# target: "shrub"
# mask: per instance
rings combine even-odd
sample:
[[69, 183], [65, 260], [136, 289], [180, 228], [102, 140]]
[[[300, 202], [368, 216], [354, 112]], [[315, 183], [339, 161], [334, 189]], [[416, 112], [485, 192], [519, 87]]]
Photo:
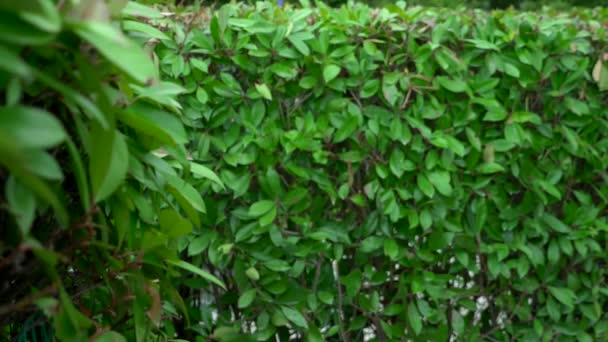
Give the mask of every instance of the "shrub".
[[354, 4], [337, 9], [282, 9], [261, 1], [254, 7], [227, 4], [212, 16], [203, 9], [195, 15], [148, 21], [146, 26], [127, 24], [145, 40], [157, 42], [155, 53], [164, 77], [180, 83], [186, 90], [180, 97], [192, 158], [217, 172], [227, 188], [209, 182], [196, 188], [208, 199], [201, 232], [180, 241], [179, 248], [196, 265], [216, 271], [226, 283], [227, 291], [188, 280], [181, 284], [189, 289], [185, 303], [192, 321], [202, 322], [188, 338], [199, 334], [217, 340], [296, 338], [310, 340], [362, 340], [371, 330], [378, 340], [442, 341], [453, 335], [459, 340], [589, 341], [606, 339], [608, 291], [605, 274], [608, 189], [605, 172], [608, 161], [607, 113], [606, 10], [580, 11], [567, 14], [433, 10], [388, 6], [382, 10]]
[[[103, 1], [58, 2], [49, 0], [0, 2], [0, 85], [2, 104], [0, 108], [0, 204], [0, 340], [36, 340], [42, 336], [52, 336], [61, 341], [147, 341], [163, 333], [156, 328], [166, 319], [173, 321], [182, 302], [173, 281], [180, 276], [180, 269], [221, 285], [217, 278], [178, 258], [176, 245], [180, 236], [190, 233], [205, 208], [199, 193], [185, 180], [194, 175], [213, 176], [210, 171], [186, 160], [184, 144], [188, 139], [179, 118], [181, 107], [174, 97], [184, 90], [175, 84], [158, 81], [158, 71], [147, 53], [117, 30], [110, 17], [120, 14], [120, 7], [107, 7]], [[161, 16], [158, 12], [130, 3], [124, 11], [136, 15]], [[176, 157], [177, 162], [171, 165], [150, 151], [163, 147]], [[184, 219], [178, 210], [186, 213], [190, 219]]]
[[[463, 7], [486, 9], [502, 9], [510, 7], [527, 10], [531, 10], [540, 9], [546, 6], [556, 8], [567, 9], [574, 6], [581, 7], [591, 7], [608, 6], [608, 0], [561, 0], [557, 1], [553, 0], [412, 0], [404, 2], [411, 6], [427, 6], [448, 8]], [[212, 6], [220, 4], [234, 3], [234, 0], [139, 0], [138, 2], [150, 5], [157, 4], [172, 6], [188, 6], [193, 5]], [[371, 0], [369, 1], [357, 1], [372, 6], [383, 6], [395, 3], [395, 1], [383, 0]], [[332, 6], [338, 7], [347, 3], [347, 0], [326, 0], [324, 2]], [[296, 6], [302, 3], [318, 3], [315, 1], [290, 1], [288, 0], [283, 2]], [[253, 4], [257, 1], [250, 0], [240, 2]]]

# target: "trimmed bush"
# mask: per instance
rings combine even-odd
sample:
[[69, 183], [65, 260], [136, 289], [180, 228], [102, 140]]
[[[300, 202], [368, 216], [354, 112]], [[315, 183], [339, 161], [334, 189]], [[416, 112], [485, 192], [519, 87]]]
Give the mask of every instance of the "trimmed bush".
[[213, 271], [226, 283], [227, 291], [188, 278], [175, 286], [189, 288], [185, 304], [192, 322], [203, 322], [179, 337], [207, 336], [217, 340], [288, 340], [292, 334], [311, 341], [330, 340], [357, 341], [372, 333], [378, 340], [446, 341], [451, 335], [460, 340], [588, 341], [606, 339], [608, 291], [605, 273], [608, 190], [606, 169], [608, 161], [607, 113], [606, 10], [582, 11], [568, 14], [405, 9], [394, 5], [379, 10], [355, 4], [338, 9], [280, 9], [270, 3], [257, 3], [255, 8], [228, 4], [212, 16], [203, 9], [196, 14], [149, 21], [147, 26], [124, 23], [143, 41], [156, 44], [155, 52], [164, 78], [181, 84], [187, 92], [180, 96], [192, 159], [216, 171], [227, 188], [209, 182], [197, 187], [206, 200], [207, 211], [192, 235], [179, 241], [179, 249], [194, 264]]

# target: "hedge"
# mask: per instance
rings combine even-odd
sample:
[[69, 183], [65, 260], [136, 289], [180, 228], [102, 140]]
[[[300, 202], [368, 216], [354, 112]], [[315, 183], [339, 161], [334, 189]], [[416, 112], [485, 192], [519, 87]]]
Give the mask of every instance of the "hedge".
[[[376, 10], [363, 5], [293, 9], [259, 1], [255, 6], [225, 5], [216, 14], [200, 7], [172, 15], [130, 2], [121, 13], [119, 1], [105, 7], [101, 1], [61, 2], [41, 0], [0, 4], [0, 58], [0, 83], [3, 105], [0, 109], [0, 273], [0, 338], [22, 337], [30, 321], [52, 327], [56, 340], [129, 341], [365, 340], [457, 340], [590, 341], [607, 339], [605, 266], [607, 183], [606, 92], [608, 85], [606, 46], [606, 9], [586, 10], [563, 14], [547, 11], [537, 13], [430, 10], [392, 6]], [[123, 36], [109, 16], [122, 14], [122, 29], [143, 46], [143, 52]]]
[[179, 336], [207, 335], [217, 340], [252, 339], [290, 339], [357, 341], [369, 334], [379, 340], [444, 341], [451, 337], [458, 340], [587, 341], [607, 339], [608, 290], [605, 273], [608, 190], [607, 92], [606, 10], [553, 13], [454, 11], [388, 6], [380, 10], [354, 3], [338, 9], [326, 8], [281, 9], [259, 1], [255, 7], [228, 4], [212, 15], [203, 8], [197, 13], [139, 24], [125, 23], [141, 40], [156, 43], [155, 53], [163, 76], [187, 89], [180, 99], [189, 136], [188, 148], [191, 158], [215, 170], [227, 188], [211, 183], [199, 187], [208, 209], [194, 233], [180, 240], [180, 251], [194, 263], [212, 271], [227, 284], [227, 292], [189, 279], [182, 284], [191, 290], [187, 303], [191, 320], [204, 322]]

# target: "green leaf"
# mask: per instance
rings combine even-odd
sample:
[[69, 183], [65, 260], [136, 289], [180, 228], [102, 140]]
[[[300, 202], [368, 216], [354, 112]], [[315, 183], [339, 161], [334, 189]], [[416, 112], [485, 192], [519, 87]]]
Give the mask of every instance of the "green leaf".
[[310, 55], [310, 50], [306, 43], [301, 39], [298, 37], [294, 35], [289, 35], [288, 39], [293, 45], [302, 55], [306, 56]]
[[203, 87], [199, 87], [197, 90], [196, 95], [197, 100], [202, 104], [206, 104], [207, 103], [209, 99], [209, 95], [208, 94]]
[[469, 90], [467, 83], [465, 81], [458, 79], [449, 79], [448, 77], [442, 76], [438, 76], [440, 77], [436, 77], [436, 79], [439, 85], [443, 88], [455, 93], [460, 93]]
[[448, 147], [451, 150], [457, 155], [462, 157], [465, 156], [465, 147], [460, 141], [455, 138], [451, 136], [446, 136]]
[[249, 307], [255, 298], [257, 292], [255, 288], [253, 288], [246, 291], [239, 297], [238, 302], [238, 308], [243, 309]]
[[180, 178], [172, 175], [165, 175], [169, 189], [175, 195], [181, 197], [182, 200], [189, 205], [194, 209], [199, 212], [204, 213], [206, 212], [206, 207], [204, 202], [200, 194], [191, 184]]
[[590, 110], [588, 106], [585, 102], [580, 101], [570, 97], [566, 97], [564, 103], [568, 109], [577, 115], [585, 115], [590, 113]]
[[44, 182], [24, 168], [24, 152], [20, 150], [18, 146], [8, 136], [0, 134], [0, 164], [4, 165], [16, 177], [18, 181], [33, 192], [38, 198], [52, 206], [59, 221], [62, 226], [68, 225], [68, 216], [67, 211], [59, 197], [56, 189], [52, 189]]
[[14, 176], [10, 176], [6, 184], [5, 192], [7, 201], [11, 212], [14, 216], [21, 232], [22, 236], [28, 236], [32, 223], [34, 222], [36, 205], [36, 199], [33, 193], [19, 182]]
[[514, 123], [523, 123], [530, 122], [536, 125], [540, 125], [542, 122], [540, 116], [534, 113], [528, 112], [514, 112], [510, 117], [510, 121]]
[[285, 63], [278, 63], [271, 65], [268, 69], [275, 74], [280, 77], [284, 79], [290, 80], [296, 77], [297, 75], [297, 70], [292, 66], [288, 63], [284, 62]]
[[558, 188], [554, 185], [544, 180], [536, 180], [537, 184], [546, 192], [554, 197], [558, 199], [561, 199], [562, 197], [561, 193]]
[[181, 260], [166, 260], [167, 263], [183, 269], [190, 272], [200, 276], [204, 279], [209, 281], [219, 286], [224, 289], [226, 289], [225, 285], [218, 278], [211, 274], [185, 261]]
[[333, 64], [329, 64], [324, 67], [323, 72], [323, 78], [326, 83], [328, 83], [337, 77], [340, 72], [340, 67]]
[[289, 307], [283, 306], [281, 306], [281, 310], [287, 319], [296, 325], [303, 328], [308, 328], [308, 324], [303, 315], [298, 311]]
[[246, 272], [247, 277], [248, 277], [253, 280], [256, 281], [260, 279], [260, 277], [259, 273], [255, 267], [251, 267], [247, 269]]
[[374, 251], [382, 247], [383, 245], [383, 238], [375, 236], [370, 236], [363, 240], [360, 247], [360, 251], [363, 253], [369, 253]]
[[95, 143], [91, 145], [89, 171], [91, 179], [92, 191], [95, 197], [96, 202], [102, 201], [112, 194], [123, 183], [127, 173], [128, 167], [128, 159], [129, 153], [124, 139], [121, 133], [115, 130], [105, 130], [98, 125], [95, 125], [91, 131], [91, 138]]
[[433, 222], [433, 218], [429, 210], [427, 209], [423, 209], [420, 214], [419, 218], [421, 227], [425, 230], [431, 227], [431, 226]]
[[73, 31], [82, 38], [90, 43], [105, 57], [125, 73], [140, 83], [144, 84], [156, 78], [156, 71], [152, 62], [148, 57], [143, 50], [108, 23], [97, 21], [86, 21], [82, 22], [72, 22]]
[[0, 32], [3, 32], [0, 36], [0, 41], [6, 42], [10, 44], [21, 45], [39, 45], [48, 43], [54, 38], [55, 34], [54, 32], [46, 32], [32, 25], [15, 13], [0, 11]]
[[81, 334], [81, 331], [90, 327], [93, 322], [81, 312], [77, 310], [69, 295], [67, 293], [65, 289], [62, 286], [59, 291], [59, 295], [61, 306], [61, 313], [65, 315], [71, 326], [79, 334]]
[[549, 213], [546, 212], [542, 214], [541, 219], [549, 228], [559, 233], [570, 233], [571, 231], [570, 227], [569, 227], [556, 217]]
[[559, 260], [560, 254], [560, 248], [558, 243], [557, 240], [551, 240], [550, 244], [549, 245], [547, 253], [547, 257], [548, 261], [552, 264], [556, 264]]
[[425, 174], [430, 182], [442, 195], [446, 196], [450, 196], [452, 193], [452, 187], [450, 183], [450, 173], [446, 171], [436, 171]]
[[417, 178], [417, 183], [418, 187], [422, 192], [425, 195], [431, 199], [434, 195], [435, 191], [432, 184], [424, 173], [418, 173]]
[[209, 235], [200, 235], [202, 236], [198, 236], [191, 241], [190, 242], [188, 246], [188, 256], [198, 255], [208, 247], [210, 242], [211, 242], [210, 239]]
[[173, 238], [177, 238], [189, 234], [192, 230], [192, 225], [189, 221], [185, 219], [174, 210], [172, 209], [165, 209], [159, 212], [159, 223], [162, 230], [166, 235]]
[[408, 317], [408, 321], [413, 330], [415, 334], [415, 335], [419, 335], [421, 333], [423, 325], [422, 324], [422, 319], [415, 304], [416, 303], [410, 302], [408, 305], [407, 315]]
[[277, 210], [276, 206], [273, 206], [270, 211], [269, 211], [260, 217], [259, 220], [260, 226], [265, 226], [269, 225], [274, 222], [275, 219], [277, 215]]
[[377, 93], [380, 88], [381, 82], [380, 84], [380, 80], [376, 79], [372, 79], [365, 82], [361, 90], [360, 97], [363, 98], [369, 98], [373, 96]]
[[172, 39], [163, 32], [156, 28], [150, 25], [141, 22], [129, 20], [122, 21], [123, 29], [126, 31], [135, 31], [139, 33], [143, 33], [144, 36], [149, 39], [154, 38], [161, 40], [168, 40]]
[[48, 153], [43, 151], [37, 150], [28, 151], [28, 152], [25, 158], [23, 166], [28, 170], [34, 174], [50, 180], [63, 180], [63, 174], [58, 162]]
[[196, 58], [190, 58], [190, 62], [193, 68], [197, 69], [201, 71], [206, 74], [208, 73], [208, 69], [210, 64], [210, 60], [204, 60]]
[[219, 185], [222, 189], [225, 188], [224, 184], [216, 174], [212, 170], [205, 166], [191, 161], [190, 166], [190, 170], [195, 177], [196, 178], [204, 178], [209, 180]]
[[344, 120], [342, 124], [335, 134], [333, 139], [334, 143], [339, 143], [351, 137], [358, 127], [358, 124], [355, 118], [349, 118], [345, 120]]
[[461, 314], [457, 311], [456, 310], [452, 310], [452, 324], [455, 332], [461, 337], [464, 333], [465, 327], [465, 323], [464, 319]]
[[88, 178], [81, 155], [72, 139], [68, 135], [66, 143], [72, 164], [72, 171], [76, 180], [81, 201], [84, 212], [90, 210], [90, 200], [84, 200], [86, 199], [91, 199]]
[[59, 33], [62, 25], [62, 19], [59, 10], [53, 1], [49, 0], [37, 0], [38, 8], [34, 11], [24, 11], [20, 13], [20, 17], [34, 26], [46, 32], [53, 33]]
[[123, 9], [121, 13], [125, 16], [129, 16], [139, 18], [159, 19], [165, 17], [162, 13], [156, 9], [152, 7], [141, 4], [141, 3], [129, 1]]
[[500, 51], [500, 48], [495, 44], [484, 40], [478, 39], [466, 39], [466, 41], [471, 43], [477, 48], [481, 50], [489, 50]]
[[500, 164], [494, 163], [482, 163], [477, 169], [477, 171], [483, 174], [492, 174], [496, 173], [503, 172], [506, 170]]
[[109, 331], [105, 333], [104, 333], [96, 338], [95, 338], [94, 342], [127, 342], [127, 339], [122, 335], [114, 331]]
[[505, 120], [507, 116], [507, 112], [503, 110], [495, 109], [488, 111], [482, 120], [487, 121], [496, 122]]
[[398, 245], [396, 241], [392, 239], [384, 239], [384, 254], [390, 258], [391, 260], [395, 260], [397, 257], [399, 253], [399, 249]]
[[571, 289], [567, 288], [560, 288], [551, 286], [547, 286], [552, 295], [560, 302], [565, 305], [569, 307], [574, 307], [574, 303], [576, 299], [576, 295]]
[[266, 84], [264, 83], [260, 83], [262, 84], [257, 84], [255, 85], [256, 89], [260, 95], [264, 98], [268, 100], [272, 100], [272, 95], [270, 90]]
[[4, 46], [0, 46], [0, 59], [3, 63], [0, 63], [0, 69], [10, 73], [22, 77], [20, 78], [30, 79], [32, 75], [31, 69], [28, 64], [23, 61], [17, 53]]
[[262, 201], [255, 202], [249, 209], [248, 214], [252, 217], [260, 217], [267, 213], [276, 208], [274, 202], [269, 200], [260, 200]]
[[49, 113], [43, 110], [37, 108], [21, 106], [0, 107], [0, 134], [10, 138], [16, 144], [25, 149], [44, 148], [49, 148], [57, 145], [66, 139], [66, 134], [61, 122]]

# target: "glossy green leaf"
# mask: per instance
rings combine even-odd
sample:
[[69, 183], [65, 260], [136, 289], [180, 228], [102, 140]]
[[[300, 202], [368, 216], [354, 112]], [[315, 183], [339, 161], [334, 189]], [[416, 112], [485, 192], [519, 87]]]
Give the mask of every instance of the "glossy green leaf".
[[259, 94], [264, 98], [268, 100], [272, 100], [272, 95], [270, 90], [266, 84], [262, 83], [263, 84], [256, 84], [255, 86]]
[[548, 288], [551, 294], [560, 302], [565, 305], [572, 308], [576, 299], [576, 294], [571, 290], [567, 288], [562, 288], [550, 286]]
[[337, 77], [341, 70], [339, 66], [331, 64], [327, 65], [323, 68], [323, 78], [326, 83], [328, 83]]
[[193, 208], [197, 211], [202, 213], [206, 213], [206, 207], [204, 202], [199, 192], [189, 183], [177, 177], [170, 175], [166, 175], [169, 189], [173, 191], [177, 195], [182, 197], [184, 201], [188, 203]]
[[256, 289], [250, 289], [242, 293], [238, 300], [238, 307], [242, 309], [250, 306], [254, 300], [256, 296]]
[[187, 220], [182, 217], [175, 210], [169, 209], [165, 209], [159, 212], [159, 223], [162, 230], [166, 235], [170, 237], [177, 238], [186, 235], [192, 231], [192, 224]]
[[146, 83], [156, 78], [156, 72], [153, 63], [140, 48], [112, 26], [107, 23], [94, 21], [88, 21], [86, 22], [74, 22], [72, 25], [75, 32], [83, 39], [87, 41], [95, 47], [104, 57], [108, 59], [129, 76], [141, 83]]
[[30, 229], [35, 217], [36, 199], [33, 193], [27, 188], [20, 184], [18, 180], [13, 177], [10, 177], [5, 186], [6, 198], [11, 211], [15, 218], [19, 226], [22, 235], [25, 236], [29, 233]]
[[415, 335], [419, 335], [421, 333], [423, 325], [421, 316], [420, 315], [416, 306], [412, 301], [408, 305], [407, 313], [408, 321], [415, 334]]
[[441, 76], [436, 78], [436, 79], [440, 86], [452, 92], [458, 93], [463, 92], [465, 92], [468, 88], [467, 84], [463, 81], [458, 79], [450, 79], [446, 77]]
[[91, 132], [91, 139], [96, 142], [91, 145], [89, 170], [92, 186], [92, 191], [97, 202], [104, 200], [114, 192], [123, 182], [126, 176], [128, 167], [128, 148], [123, 136], [120, 132], [113, 130], [105, 130], [98, 126], [95, 126]]
[[260, 217], [275, 208], [275, 204], [273, 201], [267, 200], [263, 200], [253, 203], [249, 209], [249, 215], [253, 217]]
[[298, 311], [289, 307], [285, 306], [282, 306], [281, 309], [282, 312], [288, 320], [295, 324], [296, 326], [304, 328], [308, 328], [308, 324], [306, 320], [302, 314]]
[[189, 263], [182, 260], [166, 260], [167, 263], [183, 269], [199, 276], [206, 280], [219, 286], [225, 290], [225, 285], [215, 276], [210, 273], [199, 268]]
[[66, 134], [61, 122], [51, 114], [43, 110], [31, 107], [20, 106], [0, 107], [0, 133], [10, 138], [13, 142], [26, 149], [32, 148], [47, 148], [55, 146], [65, 140]]

